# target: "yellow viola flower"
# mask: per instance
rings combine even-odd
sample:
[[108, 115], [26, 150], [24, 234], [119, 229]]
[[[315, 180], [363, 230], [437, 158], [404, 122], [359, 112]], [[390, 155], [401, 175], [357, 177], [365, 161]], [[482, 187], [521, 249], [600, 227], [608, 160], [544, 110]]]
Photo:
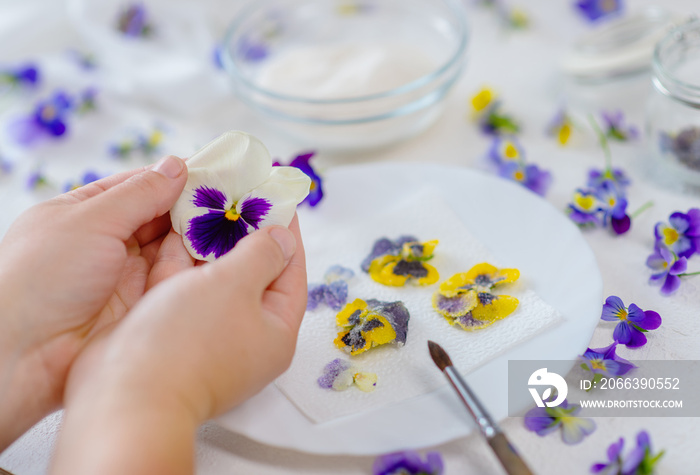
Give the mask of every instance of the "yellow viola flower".
[[351, 303], [347, 304], [336, 316], [336, 324], [342, 329], [334, 341], [335, 346], [354, 355], [362, 353], [376, 346], [392, 343], [402, 346], [406, 341], [410, 314], [402, 302], [382, 302], [372, 299], [365, 301], [361, 299], [357, 299]]
[[453, 325], [457, 324], [464, 329], [470, 331], [484, 328], [506, 317], [515, 311], [519, 303], [518, 299], [507, 295], [496, 295], [492, 293], [494, 287], [514, 282], [519, 278], [519, 270], [514, 268], [499, 269], [489, 263], [482, 263], [474, 266], [468, 272], [456, 274], [446, 281], [442, 283], [433, 296], [432, 304], [435, 310], [446, 318], [448, 322]]
[[404, 236], [395, 241], [384, 238], [376, 241], [370, 254], [363, 262], [361, 267], [374, 281], [390, 286], [403, 286], [410, 280], [420, 285], [431, 285], [439, 280], [438, 270], [425, 262], [433, 258], [434, 250], [439, 241], [434, 240], [421, 243], [411, 236]]

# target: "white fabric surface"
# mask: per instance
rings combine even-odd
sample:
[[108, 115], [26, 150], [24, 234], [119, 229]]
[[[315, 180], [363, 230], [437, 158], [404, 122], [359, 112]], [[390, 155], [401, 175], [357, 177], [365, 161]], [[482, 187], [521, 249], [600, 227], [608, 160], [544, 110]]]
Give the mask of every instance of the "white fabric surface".
[[[306, 239], [305, 247], [308, 251], [307, 268], [310, 282], [321, 282], [326, 269], [336, 264], [352, 269], [357, 273], [349, 282], [348, 303], [356, 298], [403, 302], [410, 314], [407, 343], [401, 347], [391, 344], [375, 348], [353, 357], [332, 344], [338, 332], [335, 322], [336, 312], [324, 305], [306, 313], [300, 332], [294, 359], [289, 370], [276, 381], [277, 385], [303, 413], [315, 422], [320, 423], [388, 405], [430, 392], [446, 384], [446, 380], [427, 356], [427, 340], [435, 340], [448, 352], [455, 366], [465, 374], [516, 344], [557, 322], [562, 316], [527, 287], [527, 276], [522, 275], [518, 282], [496, 287], [493, 293], [510, 295], [519, 299], [520, 304], [513, 314], [485, 329], [469, 332], [448, 324], [432, 307], [432, 296], [439, 284], [457, 273], [466, 272], [476, 264], [487, 262], [500, 268], [509, 267], [508, 262], [501, 262], [484, 244], [475, 239], [445, 201], [429, 185], [391, 204], [378, 203], [374, 212], [364, 217], [363, 223], [338, 223]], [[413, 235], [420, 241], [439, 240], [433, 259], [428, 262], [440, 272], [440, 282], [427, 286], [419, 286], [408, 283], [402, 287], [393, 287], [377, 284], [358, 266], [369, 253], [374, 242], [382, 236], [394, 240], [403, 235]], [[376, 373], [379, 379], [375, 390], [369, 394], [353, 388], [340, 392], [320, 388], [316, 382], [325, 364], [338, 357], [348, 360], [361, 370]], [[333, 207], [325, 206], [316, 212], [333, 216]]]
[[[583, 185], [588, 168], [602, 166], [602, 156], [595, 142], [584, 137], [570, 147], [560, 148], [542, 132], [563, 99], [579, 114], [621, 107], [633, 123], [642, 126], [649, 83], [644, 77], [603, 86], [580, 89], [566, 84], [558, 72], [558, 59], [575, 38], [591, 28], [572, 11], [571, 1], [534, 0], [508, 3], [526, 9], [533, 23], [529, 31], [504, 33], [490, 12], [474, 7], [470, 0], [463, 0], [469, 4], [471, 32], [467, 70], [455, 88], [442, 119], [423, 135], [391, 148], [346, 157], [319, 152], [317, 165], [322, 169], [350, 161], [432, 161], [478, 167], [490, 141], [464, 120], [467, 100], [482, 85], [491, 84], [500, 92], [506, 109], [525, 123], [521, 139], [530, 160], [552, 171], [555, 181], [546, 199], [563, 210], [574, 188]], [[700, 206], [700, 197], [683, 193], [679, 187], [662, 187], [646, 167], [647, 144], [640, 142], [612, 146], [615, 164], [625, 169], [634, 180], [629, 195], [632, 209], [651, 199], [656, 205], [635, 221], [629, 234], [617, 238], [601, 230], [586, 233], [586, 239], [593, 248], [604, 279], [604, 295], [617, 295], [644, 308], [659, 311], [665, 323], [651, 334], [648, 345], [638, 350], [620, 349], [621, 357], [637, 359], [700, 359], [700, 277], [686, 279], [676, 296], [664, 297], [646, 283], [649, 272], [643, 262], [653, 246], [653, 225], [675, 211]], [[58, 182], [78, 175], [89, 164], [109, 173], [137, 166], [146, 160], [116, 162], [106, 157], [103, 140], [123, 132], [130, 123], [150, 124], [163, 119], [172, 127], [162, 151], [186, 156], [214, 136], [228, 129], [244, 129], [263, 139], [274, 156], [286, 158], [314, 143], [296, 144], [288, 141], [248, 112], [241, 103], [222, 91], [217, 103], [203, 111], [166, 112], [157, 103], [107, 93], [96, 130], [76, 132], [75, 140], [33, 151], [47, 163], [47, 173]], [[611, 418], [596, 420], [598, 429], [579, 446], [565, 446], [557, 433], [541, 438], [525, 430], [520, 419], [501, 421], [506, 433], [538, 474], [587, 474], [592, 462], [605, 460], [605, 448], [619, 437], [626, 437], [628, 447], [639, 429], [648, 429], [655, 448], [667, 450], [658, 468], [661, 474], [692, 474], [697, 472], [697, 447], [700, 442], [700, 427], [694, 419], [672, 418]], [[265, 446], [210, 425], [200, 431], [197, 472], [204, 475], [239, 473], [278, 475], [299, 473], [353, 475], [371, 473], [372, 458], [315, 456]], [[56, 0], [0, 0], [0, 63], [36, 58], [50, 62], [63, 55], [63, 47], [91, 47], [72, 25], [65, 2]], [[60, 422], [58, 413], [44, 420], [0, 456], [0, 467], [26, 475], [45, 473]], [[433, 448], [445, 456], [447, 474], [503, 474], [483, 440], [476, 435]], [[0, 177], [0, 235], [21, 211], [47, 195], [25, 192], [23, 182], [32, 162], [18, 155], [16, 169], [10, 177]], [[218, 37], [241, 1], [198, 1], [212, 36]], [[679, 13], [700, 13], [696, 0], [628, 0], [629, 9], [659, 2]], [[606, 346], [611, 341], [613, 325], [601, 322], [591, 339], [590, 347]], [[54, 84], [73, 80], [57, 70], [47, 79]], [[2, 118], [17, 108], [18, 104], [2, 105]], [[691, 261], [691, 272], [699, 268], [697, 257]], [[2, 151], [9, 154], [6, 141], [2, 139]]]

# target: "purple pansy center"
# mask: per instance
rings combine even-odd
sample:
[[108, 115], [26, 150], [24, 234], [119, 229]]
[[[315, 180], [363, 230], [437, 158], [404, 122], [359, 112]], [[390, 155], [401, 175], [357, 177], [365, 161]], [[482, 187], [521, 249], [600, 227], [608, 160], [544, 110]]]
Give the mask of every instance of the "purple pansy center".
[[197, 207], [209, 209], [208, 213], [190, 219], [186, 235], [195, 251], [200, 255], [205, 257], [212, 253], [218, 258], [225, 254], [235, 246], [237, 242], [249, 233], [249, 228], [258, 229], [260, 223], [269, 212], [272, 207], [272, 203], [265, 199], [257, 197], [248, 197], [240, 203], [240, 213], [235, 202], [227, 210], [226, 206], [227, 198], [225, 193], [217, 189], [204, 186], [195, 189], [192, 203]]

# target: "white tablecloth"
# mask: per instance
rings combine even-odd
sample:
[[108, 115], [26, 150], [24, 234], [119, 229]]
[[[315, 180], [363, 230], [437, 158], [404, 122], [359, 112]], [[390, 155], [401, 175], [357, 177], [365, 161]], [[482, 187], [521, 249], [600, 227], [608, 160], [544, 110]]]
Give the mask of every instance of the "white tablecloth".
[[[492, 85], [503, 98], [505, 109], [524, 123], [521, 139], [529, 160], [551, 171], [555, 179], [546, 199], [563, 211], [574, 189], [584, 185], [588, 169], [603, 166], [602, 152], [590, 137], [563, 149], [543, 133], [547, 123], [564, 100], [579, 113], [619, 108], [641, 129], [649, 78], [630, 79], [597, 94], [565, 86], [558, 68], [559, 58], [576, 37], [592, 28], [574, 12], [571, 1], [520, 1], [532, 20], [530, 30], [504, 31], [491, 12], [468, 1], [471, 30], [467, 70], [450, 96], [444, 115], [424, 134], [386, 149], [339, 156], [319, 150], [315, 165], [321, 170], [347, 163], [386, 161], [426, 161], [479, 168], [490, 143], [467, 119], [468, 98], [483, 85]], [[90, 167], [106, 173], [131, 168], [149, 160], [137, 157], [121, 162], [108, 157], [104, 144], [129, 134], [134, 127], [147, 128], [162, 122], [167, 132], [162, 152], [186, 156], [212, 137], [227, 129], [243, 129], [263, 139], [274, 156], [287, 160], [298, 151], [314, 147], [314, 143], [293, 144], [257, 118], [228, 92], [225, 76], [212, 70], [195, 77], [211, 82], [208, 96], [169, 96], [172, 104], [149, 88], [131, 88], [129, 81], [115, 81], [101, 93], [94, 119], [76, 118], [71, 139], [21, 155], [3, 138], [1, 151], [18, 159], [13, 173], [0, 178], [0, 236], [22, 210], [53, 192], [25, 190], [26, 177], [36, 163], [44, 163], [47, 176], [59, 185]], [[634, 221], [631, 232], [618, 238], [603, 230], [586, 231], [585, 237], [595, 253], [604, 281], [604, 296], [613, 295], [660, 313], [665, 323], [651, 335], [648, 345], [635, 351], [621, 349], [618, 354], [633, 359], [700, 359], [700, 277], [686, 279], [676, 295], [663, 298], [657, 288], [648, 286], [645, 260], [653, 247], [653, 224], [667, 219], [670, 213], [700, 206], [700, 197], [661, 186], [646, 171], [647, 148], [643, 140], [628, 144], [613, 144], [614, 165], [624, 168], [634, 181], [628, 192], [631, 210], [652, 199], [656, 205]], [[600, 418], [597, 430], [579, 445], [565, 446], [558, 433], [543, 438], [525, 430], [521, 419], [503, 420], [502, 426], [538, 474], [585, 474], [593, 462], [604, 460], [608, 445], [622, 436], [630, 447], [638, 430], [649, 430], [655, 449], [667, 449], [658, 473], [671, 474], [696, 474], [700, 428], [693, 418]], [[0, 2], [0, 64], [36, 58], [46, 67], [47, 84], [71, 86], [75, 72], [66, 71], [58, 59], [68, 48], [109, 48], [96, 39], [85, 41], [87, 33], [75, 24], [75, 10], [82, 2], [7, 0]], [[202, 427], [198, 439], [197, 472], [204, 475], [231, 473], [276, 474], [370, 474], [373, 457], [321, 456], [265, 446], [211, 424]], [[20, 475], [45, 473], [60, 423], [60, 413], [48, 417], [0, 455], [0, 466]], [[446, 474], [494, 474], [503, 473], [483, 440], [477, 434], [430, 449], [440, 451], [446, 460]], [[183, 8], [185, 18], [201, 17], [204, 27], [182, 30], [193, 51], [220, 35], [239, 2], [195, 1]], [[590, 347], [607, 346], [612, 340], [612, 324], [600, 324], [591, 338]], [[680, 13], [698, 12], [698, 2], [677, 0], [662, 3]], [[0, 111], [4, 123], [8, 116], [30, 103], [11, 101]], [[653, 2], [640, 0], [627, 2], [629, 8], [637, 8]], [[158, 84], [163, 78], [129, 78]], [[110, 71], [126, 59], [115, 56]], [[94, 79], [79, 73], [80, 80], [89, 85]], [[98, 75], [94, 80], [99, 87], [107, 78]], [[200, 66], [209, 67], [207, 59]]]

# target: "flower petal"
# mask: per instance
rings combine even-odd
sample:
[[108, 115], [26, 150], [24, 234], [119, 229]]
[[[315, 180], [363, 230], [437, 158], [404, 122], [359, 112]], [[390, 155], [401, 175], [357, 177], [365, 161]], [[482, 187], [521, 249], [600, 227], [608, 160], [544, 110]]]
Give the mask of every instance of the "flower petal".
[[607, 321], [615, 321], [619, 320], [621, 314], [626, 314], [627, 311], [622, 301], [619, 297], [615, 296], [611, 296], [606, 299], [605, 305], [604, 303], [602, 311], [601, 319]]
[[645, 334], [633, 328], [630, 328], [630, 340], [625, 344], [629, 348], [638, 348], [645, 345], [647, 342], [647, 338]]
[[594, 421], [586, 418], [572, 417], [562, 417], [562, 438], [565, 443], [572, 444], [580, 443], [586, 436], [591, 434], [595, 430], [596, 426]]
[[247, 225], [241, 220], [233, 221], [226, 218], [224, 211], [212, 210], [205, 208], [194, 208], [182, 217], [181, 226], [183, 232], [183, 241], [190, 254], [197, 259], [211, 262], [225, 254], [233, 248], [237, 242], [248, 234], [249, 230]]
[[663, 285], [660, 292], [664, 295], [669, 295], [675, 292], [680, 286], [681, 278], [676, 275], [667, 275]]
[[442, 315], [452, 317], [454, 318], [466, 314], [475, 308], [478, 303], [477, 294], [475, 291], [471, 291], [452, 297], [447, 297], [439, 291], [433, 295], [432, 303], [435, 310]]
[[503, 319], [515, 311], [519, 303], [517, 298], [506, 295], [499, 295], [492, 299], [488, 303], [484, 303], [479, 293], [479, 299], [480, 303], [472, 312], [473, 319], [492, 322]]
[[626, 344], [630, 342], [632, 335], [631, 336], [632, 331], [628, 323], [624, 322], [620, 322], [615, 328], [613, 333], [613, 337], [615, 341], [622, 344]]

